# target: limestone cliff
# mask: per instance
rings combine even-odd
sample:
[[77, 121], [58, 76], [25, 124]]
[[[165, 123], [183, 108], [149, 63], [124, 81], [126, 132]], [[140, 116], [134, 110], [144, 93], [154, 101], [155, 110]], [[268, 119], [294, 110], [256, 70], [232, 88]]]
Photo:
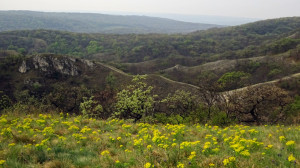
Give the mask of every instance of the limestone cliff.
[[80, 70], [79, 66], [83, 65], [89, 68], [93, 68], [94, 67], [94, 63], [90, 61], [66, 56], [59, 56], [51, 55], [47, 54], [49, 55], [37, 55], [23, 61], [19, 68], [19, 72], [21, 73], [25, 73], [31, 70], [35, 69], [45, 73], [46, 74], [60, 73], [65, 75], [76, 76], [80, 74]]

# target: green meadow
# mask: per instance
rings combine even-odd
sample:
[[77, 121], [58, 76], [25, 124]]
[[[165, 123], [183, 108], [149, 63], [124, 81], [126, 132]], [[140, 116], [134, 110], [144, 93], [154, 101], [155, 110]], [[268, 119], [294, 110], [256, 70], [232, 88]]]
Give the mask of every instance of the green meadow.
[[62, 113], [60, 114], [33, 114], [29, 115], [21, 114], [2, 114], [0, 118], [0, 167], [44, 167], [48, 168], [61, 167], [99, 167], [122, 168], [128, 167], [141, 168], [158, 167], [156, 168], [173, 167], [181, 168], [186, 167], [246, 167], [299, 167], [300, 163], [300, 126], [267, 125], [261, 126], [256, 126], [234, 125], [226, 127], [221, 127], [209, 125], [169, 125], [141, 123], [135, 123], [129, 120], [120, 120], [116, 119], [108, 120], [98, 120], [91, 118], [85, 118], [81, 116], [71, 116]]

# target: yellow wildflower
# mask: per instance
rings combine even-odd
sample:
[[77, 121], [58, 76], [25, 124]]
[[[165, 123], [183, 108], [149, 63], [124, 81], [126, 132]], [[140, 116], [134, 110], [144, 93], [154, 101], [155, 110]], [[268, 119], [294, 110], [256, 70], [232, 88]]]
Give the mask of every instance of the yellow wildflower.
[[144, 168], [150, 168], [155, 166], [151, 165], [151, 163], [147, 162], [144, 166]]
[[264, 148], [266, 149], [270, 149], [274, 146], [272, 145], [266, 145], [268, 146]]
[[229, 159], [224, 159], [223, 162], [224, 166], [228, 165], [230, 163]]
[[250, 154], [248, 150], [243, 150], [245, 151], [240, 152], [241, 155], [246, 156], [250, 156]]
[[150, 150], [152, 149], [152, 145], [147, 145], [147, 149]]
[[15, 143], [12, 143], [7, 146], [15, 146]]
[[0, 160], [0, 165], [2, 165], [7, 161], [4, 160]]
[[286, 138], [284, 136], [280, 136], [279, 138], [280, 142], [284, 141]]
[[233, 162], [237, 159], [234, 157], [230, 157], [228, 158], [230, 162]]
[[125, 152], [129, 153], [132, 152], [131, 150], [127, 149], [125, 149]]
[[111, 153], [107, 150], [105, 150], [101, 152], [101, 155], [104, 156], [109, 155]]
[[288, 161], [291, 162], [295, 161], [296, 160], [294, 156], [293, 155], [292, 153], [288, 158]]
[[179, 163], [178, 161], [177, 168], [184, 168], [184, 163], [183, 165], [180, 161]]
[[295, 141], [289, 141], [285, 143], [287, 144], [285, 145], [290, 146], [295, 144]]
[[192, 152], [191, 153], [191, 154], [188, 159], [189, 160], [194, 160], [192, 159], [196, 156], [196, 152], [194, 151]]
[[214, 167], [216, 165], [213, 163], [209, 163], [210, 168], [211, 167]]

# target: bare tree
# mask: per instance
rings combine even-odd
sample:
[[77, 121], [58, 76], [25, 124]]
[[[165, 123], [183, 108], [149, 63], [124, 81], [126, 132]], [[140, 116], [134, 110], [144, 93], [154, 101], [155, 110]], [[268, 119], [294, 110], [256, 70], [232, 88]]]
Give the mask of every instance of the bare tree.
[[212, 85], [207, 84], [203, 84], [199, 86], [199, 94], [200, 98], [207, 107], [207, 111], [208, 111], [207, 115], [207, 119], [210, 120], [211, 118], [212, 107], [217, 104], [220, 100], [221, 98], [221, 94], [218, 93], [216, 85], [212, 84]]
[[275, 123], [279, 121], [279, 120], [283, 120], [287, 117], [286, 112], [286, 107], [292, 100], [286, 91], [274, 85], [262, 85], [264, 86], [249, 87], [241, 91], [236, 92], [231, 94], [227, 99], [228, 103], [228, 112], [232, 117], [236, 117], [240, 122], [253, 122], [257, 124], [266, 123]]

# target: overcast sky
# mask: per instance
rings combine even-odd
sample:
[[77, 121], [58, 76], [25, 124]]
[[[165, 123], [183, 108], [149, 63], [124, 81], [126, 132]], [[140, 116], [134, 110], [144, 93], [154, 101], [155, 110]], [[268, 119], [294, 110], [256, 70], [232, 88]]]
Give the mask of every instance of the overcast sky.
[[148, 13], [160, 13], [181, 14], [204, 15], [231, 16], [253, 18], [272, 18], [292, 16], [300, 16], [300, 0], [0, 0], [0, 10], [23, 10], [46, 11], [68, 11], [103, 12], [125, 12]]

